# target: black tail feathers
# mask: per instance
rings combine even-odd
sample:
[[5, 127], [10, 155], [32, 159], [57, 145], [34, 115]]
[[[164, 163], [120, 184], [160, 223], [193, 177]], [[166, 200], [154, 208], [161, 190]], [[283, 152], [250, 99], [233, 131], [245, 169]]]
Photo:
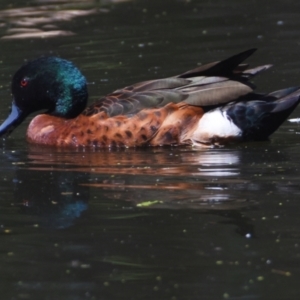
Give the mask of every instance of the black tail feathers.
[[294, 88], [289, 88], [271, 93], [258, 100], [242, 101], [238, 103], [227, 105], [224, 109], [235, 124], [241, 129], [243, 133], [242, 137], [246, 140], [264, 140], [277, 130], [280, 125], [287, 119], [300, 102], [300, 90], [299, 86]]

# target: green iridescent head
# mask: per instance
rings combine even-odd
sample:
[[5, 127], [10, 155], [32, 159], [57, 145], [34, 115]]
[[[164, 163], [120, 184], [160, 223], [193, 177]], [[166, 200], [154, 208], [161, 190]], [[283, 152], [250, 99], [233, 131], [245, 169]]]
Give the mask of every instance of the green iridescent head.
[[65, 118], [73, 118], [77, 116], [83, 111], [86, 106], [88, 97], [87, 87], [85, 78], [74, 64], [69, 61], [56, 57], [42, 57], [25, 64], [17, 71], [13, 77], [11, 86], [13, 98], [12, 109], [10, 114], [0, 127], [0, 135], [9, 133], [25, 119], [30, 113], [41, 110], [46, 110], [46, 113]]

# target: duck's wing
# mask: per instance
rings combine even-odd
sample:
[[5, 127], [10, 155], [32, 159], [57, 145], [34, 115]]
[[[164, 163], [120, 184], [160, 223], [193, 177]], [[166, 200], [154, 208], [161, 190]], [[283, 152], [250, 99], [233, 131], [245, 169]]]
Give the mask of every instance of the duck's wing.
[[171, 102], [175, 103], [184, 102], [191, 105], [200, 106], [213, 106], [229, 102], [235, 100], [252, 92], [255, 86], [249, 81], [252, 77], [269, 68], [271, 65], [266, 65], [247, 70], [248, 65], [241, 63], [253, 53], [257, 49], [251, 49], [219, 62], [210, 63], [170, 78], [153, 80], [141, 82], [116, 91], [104, 97], [89, 107], [84, 112], [85, 115], [92, 115], [104, 110], [110, 116], [134, 114], [143, 109], [161, 107]]

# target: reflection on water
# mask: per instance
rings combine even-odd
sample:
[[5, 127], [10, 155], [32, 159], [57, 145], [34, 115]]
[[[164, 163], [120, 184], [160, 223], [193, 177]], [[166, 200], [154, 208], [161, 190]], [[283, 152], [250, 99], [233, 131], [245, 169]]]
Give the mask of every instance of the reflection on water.
[[[190, 148], [123, 150], [125, 151], [75, 152], [35, 147], [30, 147], [28, 151], [5, 152], [7, 164], [6, 168], [11, 169], [14, 215], [10, 214], [10, 220], [1, 217], [4, 225], [2, 233], [11, 249], [8, 259], [9, 264], [14, 265], [10, 272], [18, 271], [16, 288], [20, 293], [42, 297], [46, 293], [54, 297], [59, 293], [60, 297], [71, 299], [78, 295], [82, 298], [88, 290], [88, 295], [113, 294], [117, 298], [135, 288], [135, 296], [140, 297], [154, 290], [157, 299], [164, 299], [168, 297], [183, 297], [191, 284], [197, 295], [207, 282], [207, 272], [198, 267], [208, 262], [215, 264], [210, 252], [215, 253], [218, 257], [226, 246], [219, 242], [220, 236], [219, 229], [227, 225], [235, 235], [256, 237], [253, 221], [242, 214], [243, 209], [252, 209], [251, 201], [239, 199], [238, 192], [230, 193], [231, 188], [240, 185], [242, 191], [248, 186], [247, 180], [238, 178], [240, 161], [243, 154], [238, 150], [197, 151]], [[48, 271], [41, 273], [41, 278], [37, 279], [35, 275], [28, 276], [18, 265], [17, 261], [24, 261], [29, 257], [34, 258], [36, 273], [42, 267]], [[52, 283], [62, 268], [63, 274], [58, 285]], [[16, 276], [6, 270], [0, 277], [10, 277], [14, 281]], [[23, 245], [20, 250], [14, 246], [14, 238], [18, 234], [18, 242]], [[204, 235], [213, 234], [213, 241], [209, 242]], [[221, 276], [221, 269], [212, 276]], [[153, 205], [139, 205], [152, 201]], [[215, 169], [217, 176], [211, 176]]]
[[[190, 147], [141, 149], [105, 150], [95, 152], [80, 150], [57, 149], [30, 145], [28, 153], [14, 152], [7, 154], [7, 160], [12, 161], [13, 166], [17, 167], [13, 174], [14, 206], [21, 207], [23, 212], [38, 215], [42, 218], [41, 225], [59, 228], [66, 228], [77, 222], [84, 211], [90, 208], [91, 199], [100, 199], [115, 205], [125, 205], [136, 210], [155, 209], [193, 209], [210, 212], [236, 210], [243, 208], [252, 208], [258, 204], [256, 195], [263, 189], [267, 190], [267, 195], [271, 195], [272, 191], [300, 193], [300, 188], [290, 181], [286, 183], [281, 181], [267, 181], [273, 176], [276, 163], [287, 160], [286, 154], [277, 151], [277, 147], [269, 149], [265, 154], [261, 153], [261, 162], [251, 163], [252, 151], [247, 152], [236, 149], [194, 150]], [[271, 152], [274, 162], [264, 166], [265, 159]], [[285, 174], [286, 170], [280, 168], [276, 171]], [[251, 170], [252, 178], [247, 175], [249, 167]]]
[[[76, 34], [73, 32], [59, 29], [59, 24], [63, 22], [69, 22], [76, 18], [86, 16], [107, 12], [107, 10], [100, 7], [104, 4], [95, 0], [81, 1], [67, 1], [63, 0], [59, 1], [43, 0], [45, 1], [37, 0], [34, 6], [20, 7], [0, 10], [0, 20], [1, 18], [0, 28], [4, 29], [4, 35], [2, 35], [1, 39], [7, 39], [48, 38], [62, 36], [70, 36]], [[108, 0], [104, 2], [106, 4], [112, 2]], [[125, 2], [115, 0], [114, 2]]]
[[76, 177], [71, 173], [54, 172], [49, 170], [48, 171], [34, 172], [22, 169], [19, 169], [15, 172], [13, 180], [14, 200], [13, 205], [21, 208], [22, 213], [28, 213], [31, 215], [38, 215], [40, 220], [39, 225], [56, 228], [65, 228], [73, 225], [75, 220], [81, 216], [81, 213], [87, 209], [87, 204], [89, 197], [89, 189], [82, 187], [78, 184], [83, 177], [88, 177], [83, 174], [76, 174]]
[[[176, 148], [171, 149], [165, 148], [139, 149], [102, 150], [92, 151], [77, 150], [63, 149], [52, 149], [29, 145], [30, 149], [28, 156], [30, 162], [28, 167], [33, 168], [40, 169], [50, 164], [58, 165], [64, 163], [64, 170], [68, 170], [69, 165], [73, 171], [77, 167], [82, 171], [93, 173], [113, 173], [137, 175], [141, 174], [156, 175], [173, 175], [177, 176], [190, 175], [210, 175], [223, 176], [238, 175], [236, 167], [239, 163], [239, 150], [228, 150], [224, 149], [223, 151], [205, 150], [201, 151], [190, 148]], [[159, 170], [156, 169], [159, 165]]]
[[93, 194], [108, 201], [122, 201], [132, 207], [141, 208], [166, 208], [170, 209], [189, 208], [207, 210], [221, 210], [236, 209], [247, 206], [253, 203], [237, 193], [233, 196], [230, 192], [231, 186], [246, 185], [248, 181], [238, 178], [239, 151], [216, 152], [212, 151], [196, 151], [191, 149], [177, 148], [166, 151], [159, 149], [148, 149], [93, 152], [72, 152], [62, 149], [51, 149], [31, 146], [24, 163], [15, 157], [21, 154], [17, 152], [9, 154], [9, 160], [16, 161], [17, 168], [13, 175], [14, 206], [21, 207], [23, 212], [41, 216], [43, 225], [59, 228], [65, 228], [73, 224], [88, 207]]

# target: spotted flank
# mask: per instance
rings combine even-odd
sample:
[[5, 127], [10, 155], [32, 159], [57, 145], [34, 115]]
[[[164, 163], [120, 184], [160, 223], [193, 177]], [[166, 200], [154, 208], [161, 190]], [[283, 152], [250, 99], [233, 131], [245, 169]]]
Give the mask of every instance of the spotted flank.
[[300, 88], [289, 88], [267, 94], [261, 94], [254, 92], [255, 87], [251, 80], [255, 76], [269, 69], [272, 65], [266, 65], [250, 68], [244, 62], [256, 49], [250, 49], [221, 61], [210, 63], [169, 78], [151, 80], [133, 84], [102, 97], [93, 104], [87, 107], [88, 95], [86, 79], [75, 65], [69, 61], [56, 57], [41, 57], [24, 64], [14, 75], [12, 81], [12, 93], [13, 97], [11, 113], [0, 127], [0, 136], [7, 136], [33, 112], [43, 111], [30, 122], [27, 132], [27, 139], [30, 143], [60, 147], [85, 147], [98, 148], [178, 145], [192, 145], [200, 147], [210, 147], [219, 146], [232, 142], [252, 140], [266, 140], [286, 120], [299, 103]]

